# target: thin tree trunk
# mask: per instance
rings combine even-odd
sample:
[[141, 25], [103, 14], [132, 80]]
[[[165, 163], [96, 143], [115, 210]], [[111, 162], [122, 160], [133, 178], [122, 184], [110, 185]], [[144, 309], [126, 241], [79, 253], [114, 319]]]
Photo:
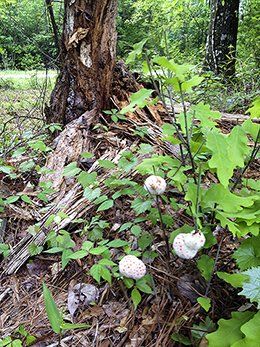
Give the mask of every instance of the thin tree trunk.
[[94, 109], [96, 110], [96, 120], [100, 111], [108, 107], [116, 56], [116, 42], [117, 36], [115, 23], [117, 6], [118, 0], [65, 0], [63, 34], [62, 40], [65, 62], [50, 98], [50, 105], [45, 107], [45, 114], [48, 123], [60, 123], [64, 125], [77, 118], [87, 111]]
[[212, 71], [217, 75], [222, 73], [227, 77], [233, 76], [235, 72], [235, 57], [237, 36], [238, 24], [239, 0], [212, 0], [211, 7], [211, 16], [206, 46], [206, 50], [203, 67], [204, 71]]
[[64, 64], [64, 57], [61, 44], [61, 41], [59, 37], [58, 30], [55, 19], [52, 4], [52, 0], [46, 0], [46, 3], [47, 9], [49, 13], [52, 25], [53, 33], [54, 35], [55, 45], [57, 49], [59, 56], [59, 60], [60, 64]]

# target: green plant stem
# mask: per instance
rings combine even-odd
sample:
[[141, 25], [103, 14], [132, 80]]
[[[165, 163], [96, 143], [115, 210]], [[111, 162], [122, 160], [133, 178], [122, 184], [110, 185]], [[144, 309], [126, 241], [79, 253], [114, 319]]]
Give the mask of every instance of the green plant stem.
[[199, 171], [197, 187], [197, 192], [196, 203], [196, 207], [195, 224], [195, 231], [197, 234], [198, 230], [198, 220], [199, 204], [200, 189], [201, 179], [202, 167], [202, 163], [200, 163], [199, 167]]
[[233, 192], [240, 180], [248, 168], [252, 163], [256, 156], [259, 150], [260, 146], [259, 144], [257, 147], [257, 143], [259, 139], [260, 135], [260, 128], [259, 128], [252, 152], [250, 158], [248, 162], [244, 168], [242, 172], [240, 172], [240, 174], [236, 181], [231, 189], [231, 192]]
[[159, 201], [159, 197], [160, 196], [156, 195], [156, 201], [157, 207], [159, 214], [159, 215], [161, 226], [163, 233], [166, 245], [167, 259], [167, 263], [168, 271], [171, 272], [170, 261], [169, 263], [170, 256], [170, 252], [168, 236], [166, 234], [162, 217]]
[[127, 303], [127, 305], [130, 311], [133, 310], [133, 304], [132, 306], [131, 301], [127, 294], [127, 292], [125, 288], [124, 284], [120, 278], [118, 281], [118, 282], [122, 291], [123, 294]]
[[223, 240], [226, 233], [226, 227], [225, 229], [223, 235], [218, 246], [217, 252], [213, 267], [210, 278], [208, 284], [207, 288], [206, 289], [205, 296], [207, 296], [208, 292], [209, 292], [210, 286], [213, 276], [215, 269], [219, 254]]
[[156, 91], [159, 96], [160, 100], [161, 100], [169, 118], [176, 131], [178, 135], [179, 140], [186, 146], [186, 142], [182, 135], [181, 134], [177, 126], [169, 112], [165, 101], [157, 86], [153, 77], [151, 67], [150, 62], [147, 56], [147, 51], [146, 54], [146, 59], [149, 71], [154, 87]]
[[190, 147], [190, 137], [192, 134], [190, 133], [189, 135], [189, 132], [187, 120], [187, 114], [185, 105], [184, 101], [184, 97], [183, 95], [181, 82], [179, 80], [179, 85], [181, 98], [183, 109], [185, 121], [186, 135], [186, 148], [188, 152], [189, 157], [191, 162], [192, 170], [194, 174], [194, 181], [196, 185], [197, 183], [197, 181], [195, 173], [195, 166], [193, 158]]

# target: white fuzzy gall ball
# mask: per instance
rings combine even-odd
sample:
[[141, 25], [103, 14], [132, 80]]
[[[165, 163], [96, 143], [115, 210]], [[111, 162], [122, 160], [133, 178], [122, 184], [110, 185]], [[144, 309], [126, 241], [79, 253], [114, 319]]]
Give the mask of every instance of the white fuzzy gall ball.
[[185, 239], [187, 234], [183, 233], [179, 233], [175, 238], [173, 243], [173, 247], [176, 254], [181, 258], [186, 259], [190, 259], [194, 257], [196, 255], [197, 251], [188, 247], [185, 243]]
[[159, 195], [163, 194], [166, 188], [166, 181], [162, 177], [154, 175], [153, 175], [151, 176], [150, 176], [145, 180], [144, 187], [151, 195]]
[[136, 280], [142, 278], [146, 273], [146, 267], [144, 263], [139, 259], [135, 256], [131, 255], [128, 255], [119, 261], [119, 272], [124, 276], [128, 278], [131, 278]]
[[190, 248], [197, 251], [204, 246], [206, 240], [204, 235], [200, 230], [196, 233], [194, 229], [191, 233], [187, 234], [186, 235], [185, 240], [185, 244]]

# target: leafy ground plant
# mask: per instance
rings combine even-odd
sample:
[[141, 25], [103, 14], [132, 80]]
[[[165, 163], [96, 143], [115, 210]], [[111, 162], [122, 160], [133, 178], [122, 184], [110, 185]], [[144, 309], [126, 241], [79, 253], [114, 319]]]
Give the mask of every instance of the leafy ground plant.
[[[190, 239], [192, 235], [205, 235], [205, 244], [202, 251], [194, 252], [195, 261], [191, 259], [183, 261], [197, 268], [206, 281], [206, 289], [199, 293], [198, 301], [206, 321], [211, 321], [211, 307], [213, 303], [211, 289], [214, 285], [215, 271], [218, 265], [218, 256], [228, 235], [233, 237], [242, 244], [234, 254], [236, 261], [237, 271], [232, 274], [218, 272], [218, 278], [242, 289], [241, 295], [246, 296], [253, 304], [247, 312], [234, 312], [229, 320], [220, 321], [216, 333], [211, 333], [214, 328], [204, 327], [208, 337], [209, 346], [215, 346], [221, 335], [225, 340], [227, 332], [225, 325], [234, 327], [228, 343], [242, 345], [243, 341], [251, 341], [247, 330], [257, 324], [258, 312], [254, 304], [259, 301], [259, 268], [258, 255], [260, 185], [247, 177], [248, 168], [259, 153], [259, 125], [252, 122], [252, 117], [259, 117], [259, 100], [256, 99], [249, 110], [250, 118], [241, 125], [236, 125], [228, 135], [221, 133], [217, 122], [220, 117], [219, 112], [211, 110], [210, 106], [201, 102], [187, 110], [183, 97], [202, 81], [202, 77], [196, 75], [191, 65], [179, 65], [166, 57], [158, 57], [146, 63], [146, 73], [156, 72], [165, 91], [169, 93], [167, 99], [158, 88], [157, 92], [169, 117], [169, 123], [162, 125], [160, 140], [178, 148], [177, 156], [155, 154], [153, 146], [143, 143], [122, 152], [117, 162], [98, 159], [96, 164], [105, 170], [110, 170], [109, 178], [101, 182], [96, 171], [88, 172], [79, 167], [76, 161], [69, 164], [64, 168], [63, 176], [76, 177], [83, 190], [83, 197], [96, 205], [95, 215], [85, 219], [71, 220], [72, 224], [81, 226], [74, 232], [88, 238], [74, 253], [73, 233], [63, 230], [58, 232], [50, 231], [47, 241], [48, 252], [61, 253], [63, 270], [74, 260], [93, 260], [87, 272], [100, 285], [106, 282], [110, 286], [115, 280], [122, 284], [122, 293], [127, 299], [129, 291], [136, 310], [146, 294], [156, 296], [159, 291], [152, 276], [159, 270], [151, 266], [153, 260], [158, 258], [170, 279], [172, 275], [172, 264], [177, 258], [173, 248], [174, 241], [178, 235], [184, 235], [183, 240]], [[109, 223], [102, 217], [117, 205], [119, 200], [128, 197], [136, 217], [118, 226], [115, 240], [111, 240], [108, 235]], [[119, 270], [119, 263], [124, 256], [133, 256], [147, 263], [147, 274], [139, 279], [123, 277]], [[62, 314], [54, 306], [50, 294], [45, 288], [46, 309], [54, 331], [60, 335], [65, 326], [62, 322]], [[182, 208], [193, 221], [193, 225], [186, 225], [175, 230], [173, 216], [161, 209], [162, 205], [169, 206], [174, 210]], [[167, 182], [167, 188], [160, 196], [151, 194], [144, 183], [150, 174], [159, 177]], [[121, 113], [134, 111], [137, 106], [143, 107], [149, 103], [150, 89], [131, 97], [130, 106]], [[60, 226], [63, 219], [70, 217], [62, 211], [50, 216], [45, 226]], [[179, 94], [183, 104], [183, 112], [176, 117], [172, 96], [172, 89]], [[171, 339], [188, 344], [192, 342], [181, 332], [177, 323]], [[52, 192], [49, 184], [44, 184], [41, 201], [48, 202], [48, 194]], [[155, 230], [160, 228], [163, 243], [158, 248], [155, 244]], [[120, 176], [132, 170], [140, 175], [138, 181]], [[177, 189], [182, 198], [178, 201], [169, 195], [170, 189]], [[223, 233], [221, 239], [216, 240], [213, 234], [219, 227]], [[151, 155], [138, 163], [138, 156], [145, 153]], [[12, 196], [9, 200], [2, 199], [1, 204], [15, 203]], [[139, 137], [144, 139], [150, 132], [140, 132], [137, 128]], [[209, 251], [213, 247], [218, 248], [215, 259]], [[253, 147], [248, 145], [248, 134], [254, 141]], [[92, 158], [92, 153], [80, 153], [85, 158]], [[123, 236], [125, 231], [131, 238], [131, 242]], [[102, 194], [102, 185], [106, 187], [108, 193]], [[12, 175], [12, 169], [7, 167], [3, 168]], [[119, 117], [113, 121], [128, 121]], [[214, 180], [209, 182], [206, 178], [210, 175]], [[23, 201], [30, 204], [29, 200], [24, 196]], [[144, 221], [149, 227], [144, 230]], [[172, 109], [167, 107], [169, 99]], [[191, 337], [198, 328], [194, 327]], [[159, 66], [163, 72], [158, 74]], [[133, 241], [137, 246], [134, 250]], [[31, 232], [37, 232], [36, 227]], [[4, 245], [1, 249], [7, 251]], [[246, 236], [246, 240], [239, 239]]]

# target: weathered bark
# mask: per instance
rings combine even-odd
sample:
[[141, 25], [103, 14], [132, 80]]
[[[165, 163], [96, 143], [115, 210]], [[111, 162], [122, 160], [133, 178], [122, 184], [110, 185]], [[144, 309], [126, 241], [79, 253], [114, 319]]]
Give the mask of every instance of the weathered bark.
[[203, 67], [204, 71], [212, 71], [217, 75], [223, 73], [226, 77], [235, 75], [235, 57], [237, 36], [238, 24], [239, 0], [212, 0], [211, 7], [211, 16], [206, 46], [206, 50]]
[[46, 119], [48, 123], [60, 123], [64, 125], [79, 117], [88, 110], [96, 109], [97, 117], [101, 110], [108, 107], [116, 55], [116, 39], [117, 37], [115, 24], [117, 5], [118, 0], [65, 0], [64, 15], [63, 35], [62, 39], [65, 62], [50, 98], [50, 105], [45, 108]]

